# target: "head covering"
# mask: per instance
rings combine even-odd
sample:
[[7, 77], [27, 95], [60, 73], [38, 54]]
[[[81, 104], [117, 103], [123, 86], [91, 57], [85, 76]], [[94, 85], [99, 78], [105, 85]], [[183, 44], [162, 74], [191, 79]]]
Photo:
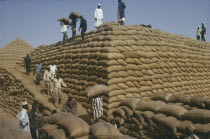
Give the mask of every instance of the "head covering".
[[204, 24], [204, 22], [201, 23]]
[[20, 104], [23, 106], [29, 104], [27, 103], [29, 102], [25, 101]]
[[98, 4], [98, 6], [101, 6], [101, 4]]

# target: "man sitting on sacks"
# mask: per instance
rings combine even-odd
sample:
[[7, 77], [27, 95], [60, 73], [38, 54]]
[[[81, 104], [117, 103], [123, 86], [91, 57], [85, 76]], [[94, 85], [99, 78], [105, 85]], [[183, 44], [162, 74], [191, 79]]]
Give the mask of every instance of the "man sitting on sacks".
[[68, 99], [64, 105], [63, 104], [62, 110], [63, 112], [72, 113], [74, 115], [78, 114], [77, 113], [77, 102], [75, 98], [74, 99], [72, 94], [69, 94], [68, 97]]
[[54, 83], [54, 93], [55, 105], [57, 109], [58, 107], [58, 102], [60, 98], [61, 100], [61, 92], [62, 94], [61, 89], [62, 86], [67, 87], [62, 78], [58, 77], [60, 76], [58, 74], [53, 81]]
[[29, 117], [27, 112], [28, 110], [28, 103], [26, 100], [25, 102], [22, 102], [21, 106], [22, 104], [22, 109], [16, 117], [18, 118], [20, 128], [24, 130], [30, 134], [30, 130]]

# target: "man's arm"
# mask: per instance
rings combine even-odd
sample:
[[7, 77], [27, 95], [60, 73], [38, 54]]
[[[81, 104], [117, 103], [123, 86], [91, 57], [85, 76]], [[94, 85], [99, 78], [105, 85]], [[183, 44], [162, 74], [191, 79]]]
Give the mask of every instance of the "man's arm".
[[62, 86], [67, 87], [62, 78], [61, 84]]
[[122, 4], [125, 10], [126, 6], [123, 1]]
[[95, 20], [97, 20], [97, 10], [96, 8], [94, 16]]
[[101, 8], [101, 16], [102, 18], [101, 19], [103, 20], [103, 10]]

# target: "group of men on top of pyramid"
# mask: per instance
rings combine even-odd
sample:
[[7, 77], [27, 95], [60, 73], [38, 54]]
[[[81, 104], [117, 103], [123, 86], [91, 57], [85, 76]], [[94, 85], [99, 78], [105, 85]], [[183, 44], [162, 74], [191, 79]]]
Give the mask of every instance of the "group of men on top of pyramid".
[[206, 27], [204, 26], [204, 22], [202, 22], [202, 24], [200, 25], [202, 25], [200, 29], [200, 26], [198, 26], [196, 34], [197, 38], [197, 40], [206, 41], [205, 38], [205, 36], [204, 36], [206, 33]]
[[[67, 29], [71, 26], [72, 33], [72, 37], [73, 39], [76, 35], [76, 24], [78, 20], [78, 18], [74, 19], [72, 19], [71, 24], [72, 25], [67, 25], [62, 22], [60, 23], [61, 27], [61, 33], [63, 33], [63, 40], [62, 40], [61, 44], [63, 44], [68, 40]], [[121, 0], [118, 0], [118, 6], [117, 13], [118, 21], [119, 25], [124, 25], [125, 19], [125, 15], [124, 13], [126, 6]], [[94, 27], [98, 29], [98, 28], [103, 22], [103, 10], [101, 8], [101, 4], [98, 4], [98, 7], [96, 8], [94, 16], [95, 20]], [[87, 23], [83, 16], [78, 17], [80, 18], [80, 23], [79, 32], [81, 28], [81, 34], [83, 42], [84, 40], [84, 33], [86, 32], [87, 28]]]

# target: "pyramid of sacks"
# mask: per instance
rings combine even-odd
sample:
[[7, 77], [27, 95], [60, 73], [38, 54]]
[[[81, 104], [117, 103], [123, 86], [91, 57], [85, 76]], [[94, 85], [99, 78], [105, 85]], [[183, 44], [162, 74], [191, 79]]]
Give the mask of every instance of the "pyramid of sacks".
[[17, 38], [2, 48], [0, 50], [0, 54], [1, 58], [0, 61], [0, 65], [7, 66], [12, 66], [16, 64], [17, 63], [18, 63], [23, 60], [23, 56], [24, 57], [35, 49], [36, 48], [34, 48], [19, 38]]
[[0, 83], [1, 87], [0, 92], [0, 108], [6, 112], [7, 113], [14, 117], [16, 117], [16, 116], [19, 111], [21, 107], [21, 103], [25, 101], [26, 101], [31, 105], [35, 102], [42, 105], [44, 110], [44, 115], [46, 116], [51, 114], [51, 111], [55, 109], [54, 105], [47, 101], [49, 100], [43, 96], [35, 91], [31, 91], [34, 90], [34, 89], [23, 81], [24, 78], [20, 79], [22, 78], [15, 76], [13, 72], [15, 71], [13, 71], [8, 70], [11, 68], [4, 68], [0, 66]]
[[44, 66], [44, 68], [51, 64], [56, 64], [58, 68], [58, 73], [64, 80], [67, 84], [68, 87], [63, 89], [63, 92], [68, 93], [72, 93], [77, 100], [79, 102], [90, 111], [91, 109], [91, 101], [88, 101], [87, 95], [84, 92], [87, 87], [96, 84], [107, 84], [112, 90], [104, 96], [104, 116], [107, 117], [111, 115], [113, 111], [117, 108], [120, 101], [125, 98], [138, 98], [151, 96], [158, 93], [164, 93], [183, 94], [191, 96], [210, 97], [210, 43], [203, 42], [181, 36], [168, 33], [155, 29], [146, 28], [139, 25], [125, 26], [118, 26], [116, 23], [110, 22], [104, 24], [96, 31], [91, 31], [85, 35], [85, 41], [81, 43], [81, 36], [77, 36], [74, 40], [70, 40], [62, 46], [60, 42], [47, 46], [41, 46], [31, 53], [34, 64], [40, 61]]

